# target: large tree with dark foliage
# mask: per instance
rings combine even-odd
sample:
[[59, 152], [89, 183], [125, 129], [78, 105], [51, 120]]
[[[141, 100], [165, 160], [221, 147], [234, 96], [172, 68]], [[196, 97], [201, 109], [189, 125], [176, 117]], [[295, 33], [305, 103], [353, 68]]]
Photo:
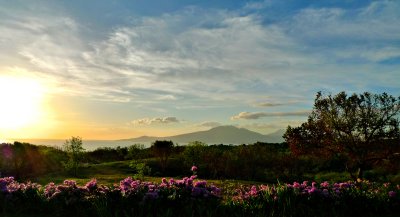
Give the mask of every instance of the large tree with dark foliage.
[[344, 91], [334, 96], [330, 95], [324, 95], [320, 91], [316, 97], [313, 110], [309, 116], [308, 121], [297, 127], [288, 127], [284, 137], [290, 146], [292, 152], [297, 155], [312, 155], [320, 157], [331, 157], [335, 155], [341, 155], [346, 157], [348, 169], [353, 178], [361, 178], [365, 170], [376, 164], [384, 162], [398, 162], [400, 153], [400, 136], [399, 125], [400, 99], [385, 93], [381, 94], [373, 94], [366, 92], [362, 94], [355, 94], [348, 96]]
[[173, 149], [174, 145], [172, 141], [163, 140], [163, 141], [158, 140], [154, 142], [151, 147], [151, 150], [154, 156], [158, 158], [159, 160], [162, 171], [165, 172], [165, 168], [166, 168], [169, 156], [172, 154]]

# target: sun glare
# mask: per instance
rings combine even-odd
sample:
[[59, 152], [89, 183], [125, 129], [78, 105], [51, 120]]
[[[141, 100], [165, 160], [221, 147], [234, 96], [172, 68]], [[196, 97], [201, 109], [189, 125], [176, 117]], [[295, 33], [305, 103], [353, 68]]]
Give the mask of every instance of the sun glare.
[[22, 127], [26, 126], [38, 120], [40, 113], [41, 102], [43, 97], [43, 88], [39, 82], [33, 79], [16, 77], [0, 77], [0, 129], [18, 129]]

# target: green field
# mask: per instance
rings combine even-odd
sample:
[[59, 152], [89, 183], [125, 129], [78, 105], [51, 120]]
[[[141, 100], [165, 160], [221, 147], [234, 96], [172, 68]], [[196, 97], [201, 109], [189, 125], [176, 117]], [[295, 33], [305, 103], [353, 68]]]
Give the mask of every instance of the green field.
[[[135, 174], [133, 169], [128, 166], [132, 161], [120, 161], [103, 163], [95, 164], [87, 164], [82, 166], [79, 171], [79, 175], [76, 177], [71, 176], [68, 172], [62, 171], [55, 173], [51, 173], [36, 177], [23, 180], [21, 181], [31, 181], [43, 185], [53, 182], [56, 184], [61, 184], [65, 180], [75, 180], [79, 185], [83, 185], [88, 182], [92, 179], [95, 178], [99, 184], [110, 186], [118, 183], [122, 180], [128, 177], [134, 177]], [[218, 186], [225, 190], [233, 189], [242, 185], [263, 184], [260, 182], [246, 180], [226, 179], [207, 179], [208, 183], [217, 185]], [[144, 179], [141, 181], [160, 183], [163, 177], [151, 176], [144, 176]], [[170, 180], [170, 178], [179, 179], [183, 178], [183, 176], [176, 177], [164, 177]], [[191, 176], [190, 175], [189, 171], [187, 176]], [[200, 176], [199, 179], [203, 179]]]

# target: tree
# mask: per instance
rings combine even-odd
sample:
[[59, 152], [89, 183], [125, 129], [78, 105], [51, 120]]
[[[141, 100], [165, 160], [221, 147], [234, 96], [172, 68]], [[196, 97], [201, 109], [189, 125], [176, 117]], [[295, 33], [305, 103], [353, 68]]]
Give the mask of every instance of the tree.
[[185, 148], [183, 152], [183, 155], [186, 166], [191, 166], [195, 165], [199, 166], [202, 163], [204, 154], [206, 153], [207, 144], [199, 141], [192, 141], [194, 142], [190, 142]]
[[74, 176], [77, 176], [77, 170], [80, 165], [85, 149], [82, 146], [82, 139], [79, 137], [71, 137], [71, 139], [67, 140], [66, 141], [64, 145], [64, 150], [67, 154], [69, 158], [68, 162], [65, 165], [66, 169], [71, 169], [73, 172]]
[[299, 127], [294, 127], [288, 126], [284, 137], [289, 145], [292, 152], [297, 155], [312, 155], [320, 157], [331, 157], [335, 154], [345, 156], [348, 160], [348, 169], [353, 178], [362, 178], [363, 171], [375, 164], [386, 162], [394, 162], [399, 157], [400, 147], [399, 115], [400, 107], [400, 97], [396, 98], [386, 93], [380, 94], [373, 94], [366, 92], [360, 95], [355, 94], [348, 96], [344, 91], [334, 96], [330, 95], [324, 95], [318, 92], [314, 103], [314, 107], [306, 122]]
[[161, 141], [157, 140], [152, 144], [151, 149], [152, 152], [159, 160], [162, 171], [165, 172], [165, 169], [167, 165], [168, 159], [171, 154], [173, 150], [173, 147], [174, 145], [172, 141], [167, 141], [165, 140]]
[[127, 158], [136, 160], [144, 158], [145, 156], [144, 150], [145, 148], [144, 144], [135, 144], [128, 147], [128, 149]]

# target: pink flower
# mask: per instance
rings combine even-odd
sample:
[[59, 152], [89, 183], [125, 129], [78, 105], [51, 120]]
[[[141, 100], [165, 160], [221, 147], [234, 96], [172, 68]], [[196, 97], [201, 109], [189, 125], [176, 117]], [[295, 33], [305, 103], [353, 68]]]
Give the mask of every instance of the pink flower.
[[196, 172], [198, 168], [197, 167], [193, 165], [191, 168], [192, 173], [193, 172]]
[[72, 187], [76, 187], [76, 181], [72, 180], [64, 180], [63, 184], [64, 182], [64, 185]]
[[294, 188], [300, 188], [301, 187], [300, 183], [296, 182], [294, 182], [293, 185]]
[[256, 196], [258, 192], [257, 189], [257, 188], [254, 184], [251, 188], [250, 192], [248, 193], [252, 196]]
[[326, 181], [320, 184], [320, 186], [324, 188], [328, 188], [329, 187], [329, 183]]

